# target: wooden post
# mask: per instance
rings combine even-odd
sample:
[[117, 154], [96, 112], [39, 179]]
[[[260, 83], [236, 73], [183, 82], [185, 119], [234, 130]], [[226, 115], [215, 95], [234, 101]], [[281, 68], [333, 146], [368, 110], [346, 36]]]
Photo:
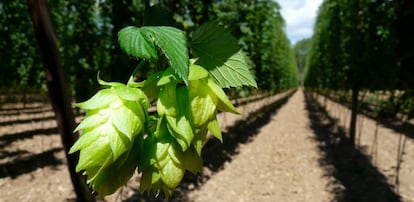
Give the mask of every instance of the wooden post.
[[92, 196], [83, 176], [75, 172], [75, 168], [78, 160], [78, 155], [70, 155], [67, 153], [76, 140], [76, 138], [73, 131], [76, 125], [71, 105], [72, 99], [65, 81], [60, 59], [59, 53], [54, 32], [46, 2], [46, 0], [28, 0], [29, 13], [32, 21], [39, 51], [44, 67], [48, 92], [56, 118], [59, 134], [60, 134], [66, 157], [71, 180], [77, 197], [77, 201], [95, 201], [95, 198]]
[[349, 140], [351, 145], [354, 146], [355, 146], [356, 127], [358, 111], [358, 106], [359, 88], [354, 87], [352, 90], [352, 98], [351, 115], [349, 131], [349, 136], [350, 134]]

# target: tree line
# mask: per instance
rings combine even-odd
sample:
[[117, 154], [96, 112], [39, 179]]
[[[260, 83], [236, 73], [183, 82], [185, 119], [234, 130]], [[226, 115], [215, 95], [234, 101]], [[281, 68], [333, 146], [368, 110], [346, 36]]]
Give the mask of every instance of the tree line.
[[413, 97], [414, 77], [414, 42], [413, 38], [414, 30], [410, 28], [410, 20], [414, 19], [414, 2], [409, 0], [390, 1], [386, 0], [378, 0], [374, 1], [368, 0], [355, 1], [339, 0], [324, 0], [319, 9], [308, 57], [305, 73], [304, 83], [307, 88], [312, 89], [335, 91], [341, 90], [350, 91], [352, 95], [352, 113], [350, 127], [350, 140], [352, 144], [355, 140], [355, 126], [358, 107], [358, 98], [362, 91], [368, 90], [373, 91], [383, 90], [393, 92], [402, 91], [404, 95], [400, 97], [406, 99]]
[[[129, 79], [125, 77], [138, 63], [121, 52], [117, 42], [117, 34], [120, 29], [129, 25], [139, 26], [146, 25], [165, 25], [172, 26], [185, 30], [188, 36], [199, 26], [209, 21], [214, 21], [230, 30], [235, 37], [239, 39], [239, 44], [250, 58], [252, 69], [258, 82], [259, 89], [273, 91], [277, 91], [298, 85], [299, 78], [295, 58], [284, 30], [284, 20], [280, 13], [280, 5], [273, 0], [244, 0], [240, 1], [230, 0], [129, 0], [117, 1], [113, 0], [99, 1], [94, 0], [74, 1], [55, 0], [48, 3], [51, 16], [57, 37], [59, 49], [64, 69], [72, 91], [77, 100], [84, 100], [97, 90], [96, 76], [98, 72], [103, 79], [125, 82]], [[1, 60], [0, 89], [4, 91], [26, 90], [30, 88], [40, 89], [44, 84], [44, 76], [37, 50], [27, 6], [25, 1], [7, 1], [0, 3], [0, 36], [4, 40], [0, 40]], [[143, 77], [150, 73], [143, 71]]]

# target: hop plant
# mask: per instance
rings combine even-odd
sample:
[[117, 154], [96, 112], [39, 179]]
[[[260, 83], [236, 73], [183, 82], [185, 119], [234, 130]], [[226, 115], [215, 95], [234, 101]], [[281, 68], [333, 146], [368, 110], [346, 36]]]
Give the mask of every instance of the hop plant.
[[[127, 27], [118, 32], [118, 37], [121, 49], [126, 52], [130, 57], [142, 59], [126, 85], [121, 83], [98, 81], [105, 88], [98, 92], [90, 99], [76, 105], [86, 111], [86, 116], [74, 131], [82, 131], [82, 135], [72, 147], [70, 153], [80, 151], [80, 157], [75, 171], [86, 174], [88, 183], [101, 197], [111, 194], [128, 181], [136, 170], [142, 174], [139, 191], [151, 193], [157, 195], [163, 192], [166, 197], [170, 197], [181, 181], [186, 171], [194, 173], [201, 171], [202, 167], [201, 151], [209, 130], [215, 136], [222, 141], [219, 125], [216, 116], [219, 111], [238, 113], [226, 95], [221, 87], [249, 85], [256, 86], [240, 52], [230, 50], [233, 56], [226, 50], [225, 56], [219, 54], [219, 61], [204, 63], [215, 54], [204, 54], [211, 51], [211, 42], [218, 38], [225, 38], [230, 35], [221, 35], [224, 31], [210, 24], [206, 27], [211, 31], [207, 32], [199, 32], [193, 39], [198, 39], [192, 45], [196, 54], [201, 54], [199, 60], [189, 60], [185, 34], [176, 28], [168, 27]], [[159, 71], [150, 76], [142, 82], [136, 82], [134, 76], [144, 65], [155, 61]], [[157, 114], [148, 115], [149, 104], [148, 97], [156, 102]], [[202, 65], [206, 65], [211, 68], [207, 70]]]

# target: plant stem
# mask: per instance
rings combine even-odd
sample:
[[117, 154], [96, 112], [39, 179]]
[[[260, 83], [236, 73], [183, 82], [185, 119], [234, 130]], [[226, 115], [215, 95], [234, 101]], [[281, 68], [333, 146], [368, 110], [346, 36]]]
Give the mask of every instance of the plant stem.
[[132, 73], [128, 81], [127, 85], [129, 86], [135, 83], [135, 77], [142, 68], [147, 62], [148, 61], [142, 60], [137, 66]]

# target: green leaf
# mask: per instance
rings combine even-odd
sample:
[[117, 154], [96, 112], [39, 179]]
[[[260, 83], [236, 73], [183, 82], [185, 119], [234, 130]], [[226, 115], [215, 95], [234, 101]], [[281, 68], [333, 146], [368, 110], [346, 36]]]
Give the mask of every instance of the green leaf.
[[210, 70], [222, 65], [234, 54], [240, 49], [238, 45], [237, 39], [232, 36], [229, 31], [220, 26], [213, 22], [212, 22], [201, 25], [197, 30], [192, 33], [192, 37], [191, 46], [196, 56], [199, 57], [197, 63], [206, 68]]
[[178, 29], [171, 27], [143, 27], [142, 30], [147, 30], [153, 34], [153, 38], [156, 46], [160, 48], [162, 52], [169, 62], [171, 66], [181, 79], [188, 85], [189, 63], [189, 58], [187, 46], [187, 39], [184, 32]]
[[218, 66], [217, 68], [210, 70], [210, 74], [215, 81], [223, 88], [235, 87], [239, 87], [244, 85], [251, 86], [257, 88], [257, 84], [252, 73], [251, 73], [247, 64], [246, 58], [243, 53], [239, 51], [228, 59], [222, 66]]
[[142, 58], [148, 60], [154, 60], [158, 59], [157, 51], [154, 43], [149, 34], [141, 31], [141, 29], [133, 26], [129, 26], [120, 30], [118, 34], [118, 40], [120, 47], [123, 51], [130, 56], [138, 58]]
[[187, 47], [187, 40], [183, 31], [172, 27], [162, 26], [151, 26], [138, 28], [129, 26], [123, 29], [118, 34], [118, 39], [121, 49], [131, 56], [149, 60], [158, 59], [158, 49], [167, 60], [170, 65], [182, 80], [188, 85], [189, 63], [189, 59]]
[[207, 23], [202, 26], [192, 34], [192, 39], [191, 46], [195, 55], [200, 58], [196, 63], [207, 69], [211, 75], [221, 87], [238, 87], [244, 85], [258, 87], [253, 76], [249, 70], [245, 57], [239, 52], [240, 49], [237, 41], [227, 30], [214, 23]]

